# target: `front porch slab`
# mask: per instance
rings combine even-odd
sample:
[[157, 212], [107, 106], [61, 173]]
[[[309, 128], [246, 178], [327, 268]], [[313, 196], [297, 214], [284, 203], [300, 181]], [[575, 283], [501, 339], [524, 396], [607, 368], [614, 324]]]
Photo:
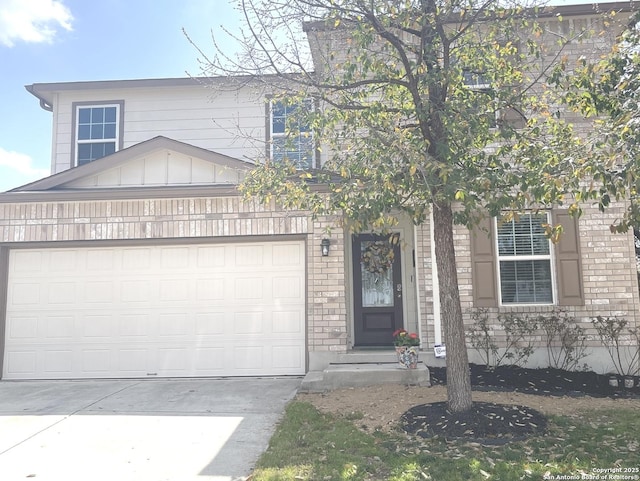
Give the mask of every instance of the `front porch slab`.
[[348, 364], [332, 364], [322, 371], [311, 371], [307, 373], [299, 389], [300, 392], [323, 392], [340, 388], [351, 387], [359, 387], [383, 384], [392, 384], [426, 386], [430, 386], [429, 370], [423, 363], [419, 363], [417, 369], [406, 369], [395, 363], [350, 363]]

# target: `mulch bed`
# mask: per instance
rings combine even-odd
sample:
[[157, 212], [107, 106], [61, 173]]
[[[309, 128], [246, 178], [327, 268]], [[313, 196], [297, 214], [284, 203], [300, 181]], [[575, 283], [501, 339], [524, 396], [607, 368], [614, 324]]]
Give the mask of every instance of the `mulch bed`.
[[[595, 397], [635, 397], [640, 396], [640, 380], [638, 376], [634, 377], [634, 388], [624, 388], [624, 381], [621, 377], [617, 379], [617, 387], [611, 385], [609, 376], [595, 373], [591, 371], [567, 371], [551, 368], [532, 369], [506, 365], [492, 369], [482, 365], [470, 364], [472, 386], [476, 390], [502, 390], [522, 392], [528, 394], [581, 396], [588, 395]], [[446, 369], [442, 367], [429, 367], [432, 384], [446, 384]]]
[[[425, 438], [434, 437], [442, 437], [448, 440], [459, 439], [490, 445], [522, 440], [529, 436], [543, 434], [547, 425], [546, 417], [536, 410], [528, 407], [478, 402], [474, 402], [471, 411], [454, 414], [448, 410], [445, 401], [416, 406], [408, 410], [401, 418], [401, 426], [408, 433]], [[472, 386], [474, 390], [490, 390], [515, 391], [528, 394], [551, 395], [617, 397], [640, 397], [640, 379], [635, 378], [634, 388], [625, 388], [623, 379], [619, 379], [618, 386], [612, 386], [609, 377], [590, 372], [570, 372], [552, 368], [540, 369], [530, 369], [511, 366], [502, 366], [492, 369], [472, 364], [470, 365]], [[446, 368], [429, 368], [432, 384], [446, 384]]]
[[439, 436], [449, 439], [464, 439], [485, 444], [498, 444], [525, 439], [529, 435], [545, 433], [547, 422], [545, 416], [533, 409], [523, 406], [503, 405], [492, 403], [474, 402], [471, 411], [455, 414], [448, 411], [446, 402], [438, 402], [413, 407], [404, 414], [401, 419], [402, 428], [407, 432], [425, 438]]

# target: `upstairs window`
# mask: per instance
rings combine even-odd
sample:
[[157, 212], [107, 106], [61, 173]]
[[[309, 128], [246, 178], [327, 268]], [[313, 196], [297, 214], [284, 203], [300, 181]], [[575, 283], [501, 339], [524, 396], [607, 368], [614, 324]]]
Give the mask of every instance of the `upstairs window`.
[[549, 222], [546, 214], [526, 214], [497, 226], [498, 261], [501, 298], [502, 304], [554, 304], [550, 241], [545, 234], [544, 224]]
[[490, 93], [491, 85], [490, 79], [484, 74], [480, 72], [475, 72], [468, 69], [464, 69], [463, 72], [463, 78], [464, 84], [473, 90], [482, 92], [486, 93]]
[[[479, 99], [480, 105], [477, 106], [478, 110], [484, 110], [491, 106], [491, 101], [494, 96], [490, 79], [483, 72], [476, 72], [466, 69], [463, 72], [463, 77], [464, 85], [473, 91], [480, 94]], [[482, 114], [491, 129], [497, 127], [497, 122], [500, 113], [492, 110], [487, 110], [486, 114]]]
[[79, 166], [116, 152], [120, 147], [120, 129], [121, 103], [94, 105], [76, 105], [75, 110], [75, 165]]
[[309, 99], [297, 104], [291, 104], [281, 101], [270, 101], [270, 127], [271, 131], [270, 148], [270, 158], [277, 162], [286, 159], [294, 164], [300, 169], [309, 169], [315, 167], [314, 156], [314, 140], [311, 128], [305, 115], [313, 109], [313, 102]]

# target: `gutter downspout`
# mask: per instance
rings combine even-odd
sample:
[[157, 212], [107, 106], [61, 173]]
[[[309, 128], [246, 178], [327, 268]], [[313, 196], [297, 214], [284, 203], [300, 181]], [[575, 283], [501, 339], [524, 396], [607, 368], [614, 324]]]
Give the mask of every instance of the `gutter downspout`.
[[53, 112], [53, 107], [47, 103], [44, 99], [40, 99], [40, 101], [39, 103], [41, 108], [49, 112]]

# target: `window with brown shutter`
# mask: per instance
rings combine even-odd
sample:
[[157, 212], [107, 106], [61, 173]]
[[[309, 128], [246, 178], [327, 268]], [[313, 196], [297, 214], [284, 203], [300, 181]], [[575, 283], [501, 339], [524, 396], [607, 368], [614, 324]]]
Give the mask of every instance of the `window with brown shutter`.
[[496, 276], [495, 251], [493, 236], [492, 218], [484, 218], [471, 232], [472, 277], [472, 288], [475, 307], [496, 307], [498, 302]]
[[545, 234], [544, 225], [550, 223], [547, 213], [526, 213], [496, 225], [499, 288], [501, 304], [505, 305], [516, 304], [554, 304], [551, 256], [551, 243]]
[[[584, 304], [580, 251], [579, 245], [578, 222], [565, 211], [552, 211], [552, 219], [554, 223], [560, 223], [564, 230], [559, 242], [553, 246], [544, 236], [542, 224], [548, 222], [546, 214], [524, 214], [513, 220], [498, 227], [493, 219], [486, 219], [471, 231], [472, 278], [472, 289], [475, 307], [496, 307], [500, 305], [520, 305], [555, 304], [563, 306]], [[551, 248], [555, 256], [555, 266], [552, 262]], [[550, 270], [555, 269], [555, 279]]]
[[584, 297], [583, 280], [578, 223], [578, 219], [569, 215], [567, 210], [554, 210], [552, 213], [554, 223], [563, 225], [563, 232], [558, 243], [554, 246], [555, 252], [557, 275], [557, 279], [558, 305], [562, 306], [579, 305], [584, 305], [585, 300]]

